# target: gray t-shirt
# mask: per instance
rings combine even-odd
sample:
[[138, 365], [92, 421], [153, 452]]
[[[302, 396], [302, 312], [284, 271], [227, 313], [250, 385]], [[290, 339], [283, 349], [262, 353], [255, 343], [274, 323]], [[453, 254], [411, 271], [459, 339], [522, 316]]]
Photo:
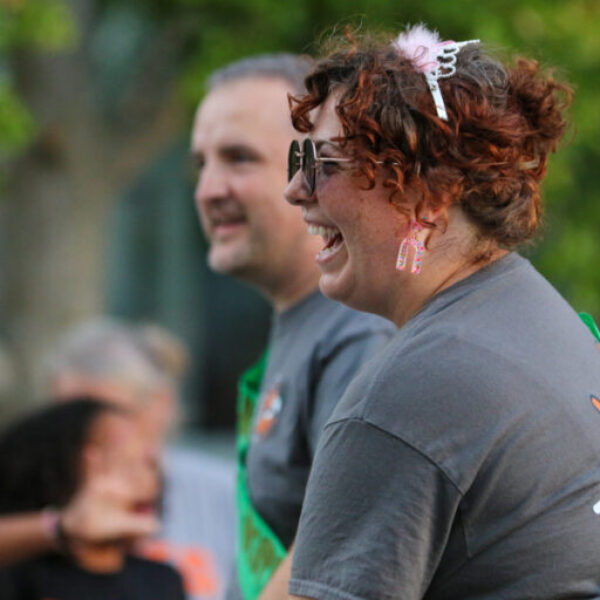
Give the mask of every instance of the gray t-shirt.
[[[269, 356], [254, 417], [252, 438], [247, 457], [248, 486], [253, 505], [277, 535], [285, 547], [289, 547], [294, 540], [308, 476], [318, 439], [337, 402], [360, 366], [384, 346], [396, 330], [392, 324], [378, 317], [355, 311], [325, 298], [316, 291], [288, 310], [275, 315], [269, 341]], [[227, 595], [229, 599], [240, 598], [235, 574]]]
[[296, 541], [290, 593], [320, 600], [505, 599], [600, 598], [600, 355], [588, 330], [559, 294], [521, 256], [511, 254], [437, 295], [422, 311], [398, 331], [383, 353], [366, 365], [347, 390], [321, 436], [308, 486]]

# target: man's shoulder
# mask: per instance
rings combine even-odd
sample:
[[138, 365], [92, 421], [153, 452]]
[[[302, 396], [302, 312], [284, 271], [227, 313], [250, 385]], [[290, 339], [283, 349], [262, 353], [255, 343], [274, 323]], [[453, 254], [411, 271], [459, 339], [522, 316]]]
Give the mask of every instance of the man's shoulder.
[[379, 336], [389, 339], [397, 329], [393, 323], [377, 315], [358, 311], [335, 301], [323, 297], [324, 308], [323, 312], [324, 318], [318, 330], [321, 338], [335, 344], [343, 340], [351, 338], [367, 338], [371, 336]]
[[317, 292], [308, 297], [286, 314], [282, 315], [275, 327], [275, 334], [271, 340], [277, 348], [284, 347], [283, 354], [287, 356], [290, 345], [293, 341], [294, 353], [295, 357], [306, 356], [311, 360], [325, 361], [347, 347], [362, 348], [369, 356], [385, 345], [397, 329], [392, 323], [378, 316], [357, 311], [335, 301], [331, 300]]

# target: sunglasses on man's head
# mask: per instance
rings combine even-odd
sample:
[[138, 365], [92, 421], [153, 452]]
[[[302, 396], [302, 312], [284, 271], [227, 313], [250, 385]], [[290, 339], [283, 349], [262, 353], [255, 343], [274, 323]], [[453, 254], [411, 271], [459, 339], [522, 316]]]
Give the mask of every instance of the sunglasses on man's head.
[[310, 138], [306, 138], [301, 145], [299, 141], [295, 140], [291, 142], [288, 154], [288, 183], [292, 179], [299, 170], [302, 170], [310, 195], [314, 194], [316, 183], [316, 163], [320, 162], [335, 163], [350, 162], [354, 159], [349, 158], [325, 157], [327, 158], [317, 156], [316, 147], [314, 143]]

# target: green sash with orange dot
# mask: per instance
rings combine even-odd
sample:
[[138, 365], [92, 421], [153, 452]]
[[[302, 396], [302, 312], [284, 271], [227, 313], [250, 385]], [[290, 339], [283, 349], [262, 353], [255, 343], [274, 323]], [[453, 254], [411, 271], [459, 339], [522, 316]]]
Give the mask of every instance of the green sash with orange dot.
[[244, 600], [256, 600], [287, 553], [286, 549], [269, 526], [252, 505], [247, 483], [246, 458], [251, 439], [253, 417], [260, 393], [260, 388], [267, 361], [268, 352], [265, 352], [256, 364], [243, 374], [238, 385], [237, 415], [238, 419], [237, 444], [238, 468], [237, 487], [238, 533], [237, 563], [239, 584]]

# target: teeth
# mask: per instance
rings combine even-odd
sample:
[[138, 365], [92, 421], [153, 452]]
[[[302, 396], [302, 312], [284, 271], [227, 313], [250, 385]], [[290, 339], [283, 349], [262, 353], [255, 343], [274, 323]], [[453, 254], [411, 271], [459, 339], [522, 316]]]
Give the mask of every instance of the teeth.
[[336, 252], [337, 252], [337, 248], [333, 247], [329, 247], [331, 248], [326, 248], [322, 249], [319, 253], [319, 258], [324, 258]]
[[308, 233], [312, 235], [319, 235], [323, 238], [325, 242], [329, 242], [333, 237], [339, 234], [339, 230], [337, 228], [319, 225], [309, 224], [308, 227]]

